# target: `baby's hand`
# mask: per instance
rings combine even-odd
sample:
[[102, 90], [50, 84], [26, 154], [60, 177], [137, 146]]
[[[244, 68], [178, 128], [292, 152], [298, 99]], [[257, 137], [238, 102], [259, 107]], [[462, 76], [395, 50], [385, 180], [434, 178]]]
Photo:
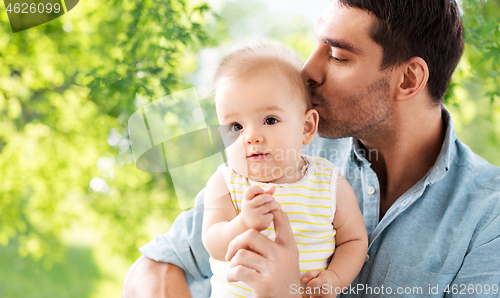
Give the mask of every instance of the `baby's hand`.
[[[311, 293], [314, 293], [313, 288], [319, 288], [320, 292], [315, 295], [311, 295], [310, 298], [333, 298], [338, 297], [336, 293], [340, 293], [342, 291], [336, 288], [341, 284], [338, 277], [335, 273], [329, 270], [312, 270], [307, 272], [302, 281], [307, 284], [307, 288], [311, 288]], [[327, 286], [323, 287], [326, 283]]]
[[281, 205], [276, 201], [272, 195], [276, 190], [275, 186], [268, 187], [265, 191], [261, 188], [257, 186], [249, 186], [244, 193], [244, 198], [242, 202], [242, 210], [239, 216], [241, 216], [248, 229], [255, 229], [259, 231], [267, 229], [273, 219], [272, 211], [277, 210], [281, 210]]

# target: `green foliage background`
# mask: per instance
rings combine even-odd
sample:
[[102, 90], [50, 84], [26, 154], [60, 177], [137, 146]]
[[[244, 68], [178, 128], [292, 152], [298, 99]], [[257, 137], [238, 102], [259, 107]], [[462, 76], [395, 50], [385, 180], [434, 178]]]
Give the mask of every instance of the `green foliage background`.
[[[180, 0], [145, 1], [133, 0], [83, 1], [68, 14], [51, 22], [16, 34], [12, 33], [5, 10], [0, 11], [0, 297], [115, 297], [120, 295], [120, 287], [129, 264], [139, 256], [138, 247], [146, 243], [157, 233], [165, 232], [180, 211], [168, 175], [141, 172], [133, 165], [126, 123], [130, 115], [142, 106], [165, 95], [191, 87], [197, 68], [197, 52], [201, 49], [227, 43], [242, 36], [259, 35], [279, 40], [296, 49], [305, 60], [315, 46], [311, 23], [299, 16], [276, 17], [259, 1], [228, 1], [217, 14], [206, 4]], [[455, 120], [459, 137], [475, 151], [493, 164], [500, 164], [500, 0], [463, 0], [462, 6], [466, 31], [466, 49], [445, 101]], [[93, 192], [88, 183], [96, 176], [105, 179], [107, 186], [103, 192]], [[74, 26], [69, 33], [62, 29], [67, 22]], [[254, 24], [267, 24], [261, 32]]]

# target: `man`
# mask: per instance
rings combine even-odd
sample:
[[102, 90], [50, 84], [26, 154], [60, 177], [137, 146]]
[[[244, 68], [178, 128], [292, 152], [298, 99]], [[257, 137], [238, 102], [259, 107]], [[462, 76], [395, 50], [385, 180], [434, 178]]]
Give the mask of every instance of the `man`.
[[[304, 66], [303, 74], [311, 87], [313, 105], [320, 115], [319, 137], [308, 150], [309, 155], [320, 155], [345, 168], [344, 175], [355, 191], [365, 222], [370, 242], [367, 259], [362, 270], [344, 296], [449, 296], [464, 294], [468, 297], [499, 293], [500, 269], [500, 169], [490, 165], [457, 139], [451, 117], [441, 103], [463, 49], [463, 30], [459, 11], [454, 0], [333, 0], [314, 28], [318, 45]], [[143, 256], [131, 268], [124, 287], [125, 297], [131, 297], [189, 297], [186, 278], [190, 284], [193, 297], [205, 297], [209, 294], [207, 254], [202, 250], [200, 237], [202, 206], [182, 215], [167, 234], [158, 237], [142, 250], [145, 255], [170, 264], [155, 262]], [[234, 239], [228, 251], [232, 268], [227, 280], [240, 280], [254, 287], [257, 297], [297, 297], [297, 256], [285, 216], [276, 212], [274, 221], [281, 227], [276, 243], [251, 230]], [[202, 200], [202, 192], [196, 200]]]

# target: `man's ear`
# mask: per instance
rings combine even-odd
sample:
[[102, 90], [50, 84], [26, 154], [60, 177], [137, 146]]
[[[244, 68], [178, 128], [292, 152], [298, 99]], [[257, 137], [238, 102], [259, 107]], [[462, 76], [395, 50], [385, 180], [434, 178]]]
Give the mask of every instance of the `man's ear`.
[[310, 144], [314, 138], [317, 132], [319, 120], [319, 116], [318, 112], [314, 109], [310, 109], [310, 110], [306, 112], [304, 119], [305, 119], [304, 123], [303, 134], [303, 144], [306, 145]]
[[416, 96], [422, 92], [426, 88], [429, 76], [429, 71], [428, 66], [424, 59], [417, 57], [412, 57], [410, 60], [402, 64], [397, 89], [397, 94], [396, 99], [399, 101], [404, 101], [412, 98]]

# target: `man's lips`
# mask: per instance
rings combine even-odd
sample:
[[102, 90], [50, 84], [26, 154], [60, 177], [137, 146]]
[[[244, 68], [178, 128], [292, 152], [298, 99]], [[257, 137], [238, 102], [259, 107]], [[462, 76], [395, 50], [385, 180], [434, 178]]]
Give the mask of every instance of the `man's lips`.
[[264, 153], [256, 152], [258, 153], [254, 153], [251, 155], [247, 156], [247, 158], [253, 161], [256, 161], [264, 159], [268, 156], [268, 153]]

